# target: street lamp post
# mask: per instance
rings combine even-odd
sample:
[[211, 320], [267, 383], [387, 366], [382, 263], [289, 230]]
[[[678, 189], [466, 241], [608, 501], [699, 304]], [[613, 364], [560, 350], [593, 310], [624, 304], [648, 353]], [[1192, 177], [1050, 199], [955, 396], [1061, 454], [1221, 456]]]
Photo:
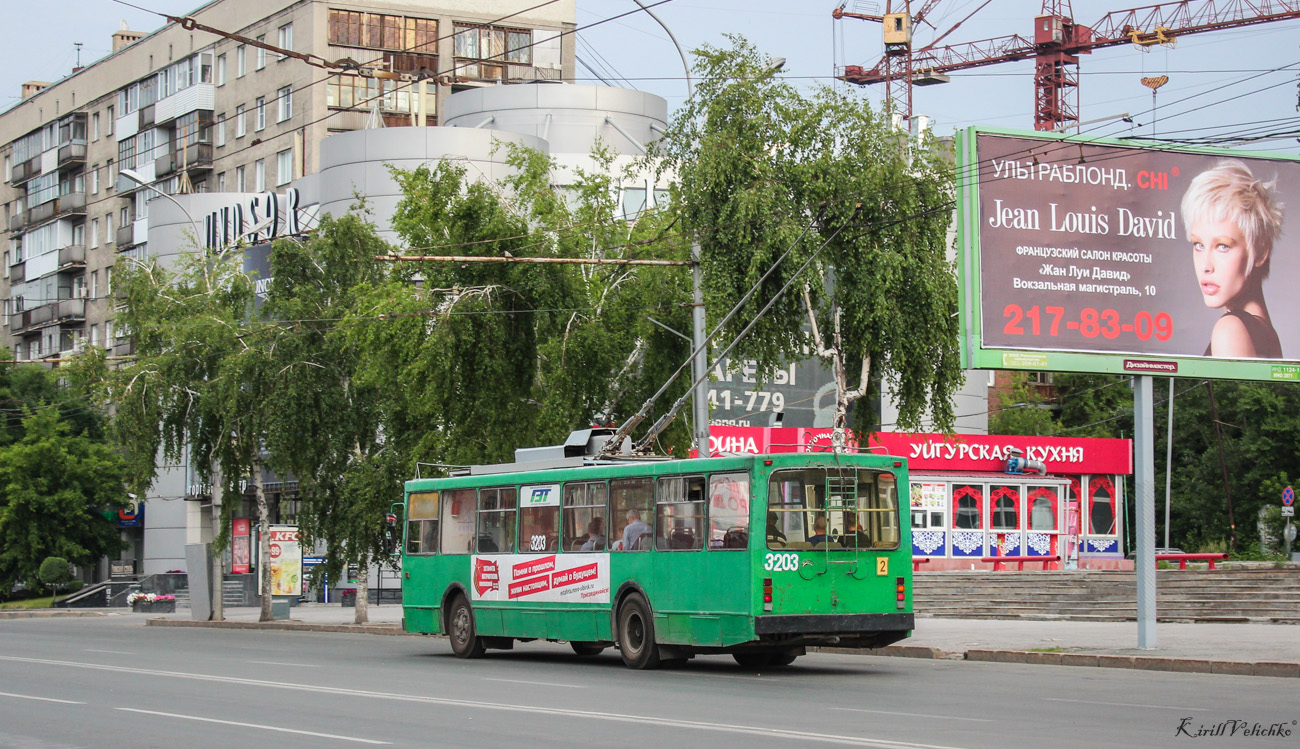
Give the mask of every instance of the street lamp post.
[[146, 181], [143, 177], [133, 170], [128, 168], [123, 168], [118, 171], [119, 176], [168, 200], [176, 206], [190, 222], [194, 235], [195, 242], [199, 241], [202, 235], [197, 223], [187, 209], [173, 196], [158, 189]]

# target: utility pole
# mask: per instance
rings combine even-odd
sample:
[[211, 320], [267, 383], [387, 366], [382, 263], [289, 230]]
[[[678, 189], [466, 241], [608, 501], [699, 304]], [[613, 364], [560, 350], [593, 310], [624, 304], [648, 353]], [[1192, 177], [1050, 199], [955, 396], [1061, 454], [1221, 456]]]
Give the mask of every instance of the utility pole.
[[691, 250], [693, 283], [692, 320], [693, 350], [692, 367], [694, 387], [694, 409], [695, 439], [698, 457], [706, 458], [711, 456], [709, 441], [709, 405], [707, 399], [708, 384], [707, 371], [706, 331], [705, 330], [706, 320], [702, 288], [702, 272], [700, 264], [701, 247], [697, 241], [693, 241]]

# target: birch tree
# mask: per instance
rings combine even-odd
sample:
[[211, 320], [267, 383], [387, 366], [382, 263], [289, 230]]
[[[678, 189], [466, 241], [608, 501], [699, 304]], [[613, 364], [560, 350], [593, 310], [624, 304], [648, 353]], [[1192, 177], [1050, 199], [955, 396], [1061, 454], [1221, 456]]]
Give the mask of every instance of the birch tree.
[[[834, 426], [842, 435], [850, 404], [888, 380], [902, 429], [916, 429], [928, 415], [938, 430], [949, 430], [953, 422], [952, 397], [962, 378], [957, 349], [956, 288], [953, 264], [946, 257], [946, 233], [954, 210], [951, 156], [935, 139], [913, 140], [892, 127], [887, 113], [875, 112], [864, 98], [819, 87], [804, 93], [775, 75], [768, 58], [741, 37], [732, 37], [729, 49], [706, 46], [696, 52], [699, 86], [650, 153], [677, 176], [676, 201], [687, 229], [699, 236], [707, 306], [715, 318], [733, 307], [756, 282], [760, 289], [720, 332], [723, 346], [752, 323], [754, 329], [732, 354], [733, 359], [756, 359], [763, 374], [810, 351], [832, 364], [837, 390]], [[856, 409], [856, 428], [869, 431], [874, 409]], [[765, 314], [759, 311], [773, 299], [778, 300]]]

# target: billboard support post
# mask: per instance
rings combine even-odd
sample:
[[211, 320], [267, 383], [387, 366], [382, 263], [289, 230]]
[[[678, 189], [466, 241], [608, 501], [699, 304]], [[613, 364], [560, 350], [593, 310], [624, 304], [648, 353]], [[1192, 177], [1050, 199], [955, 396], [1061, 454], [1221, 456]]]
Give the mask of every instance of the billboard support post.
[[1138, 647], [1143, 650], [1156, 648], [1156, 597], [1157, 577], [1154, 544], [1155, 535], [1154, 480], [1154, 388], [1152, 375], [1138, 375], [1134, 383], [1134, 435], [1136, 499], [1136, 555]]

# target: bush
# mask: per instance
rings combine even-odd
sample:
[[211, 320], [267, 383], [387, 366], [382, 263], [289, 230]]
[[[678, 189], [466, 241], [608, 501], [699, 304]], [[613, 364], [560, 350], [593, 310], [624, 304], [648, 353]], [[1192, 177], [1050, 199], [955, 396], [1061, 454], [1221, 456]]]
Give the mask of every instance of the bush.
[[66, 590], [69, 592], [77, 592], [85, 587], [85, 581], [80, 579], [72, 579], [66, 586]]
[[51, 556], [46, 558], [41, 564], [38, 573], [39, 579], [57, 593], [57, 589], [72, 579], [72, 567], [65, 558]]

